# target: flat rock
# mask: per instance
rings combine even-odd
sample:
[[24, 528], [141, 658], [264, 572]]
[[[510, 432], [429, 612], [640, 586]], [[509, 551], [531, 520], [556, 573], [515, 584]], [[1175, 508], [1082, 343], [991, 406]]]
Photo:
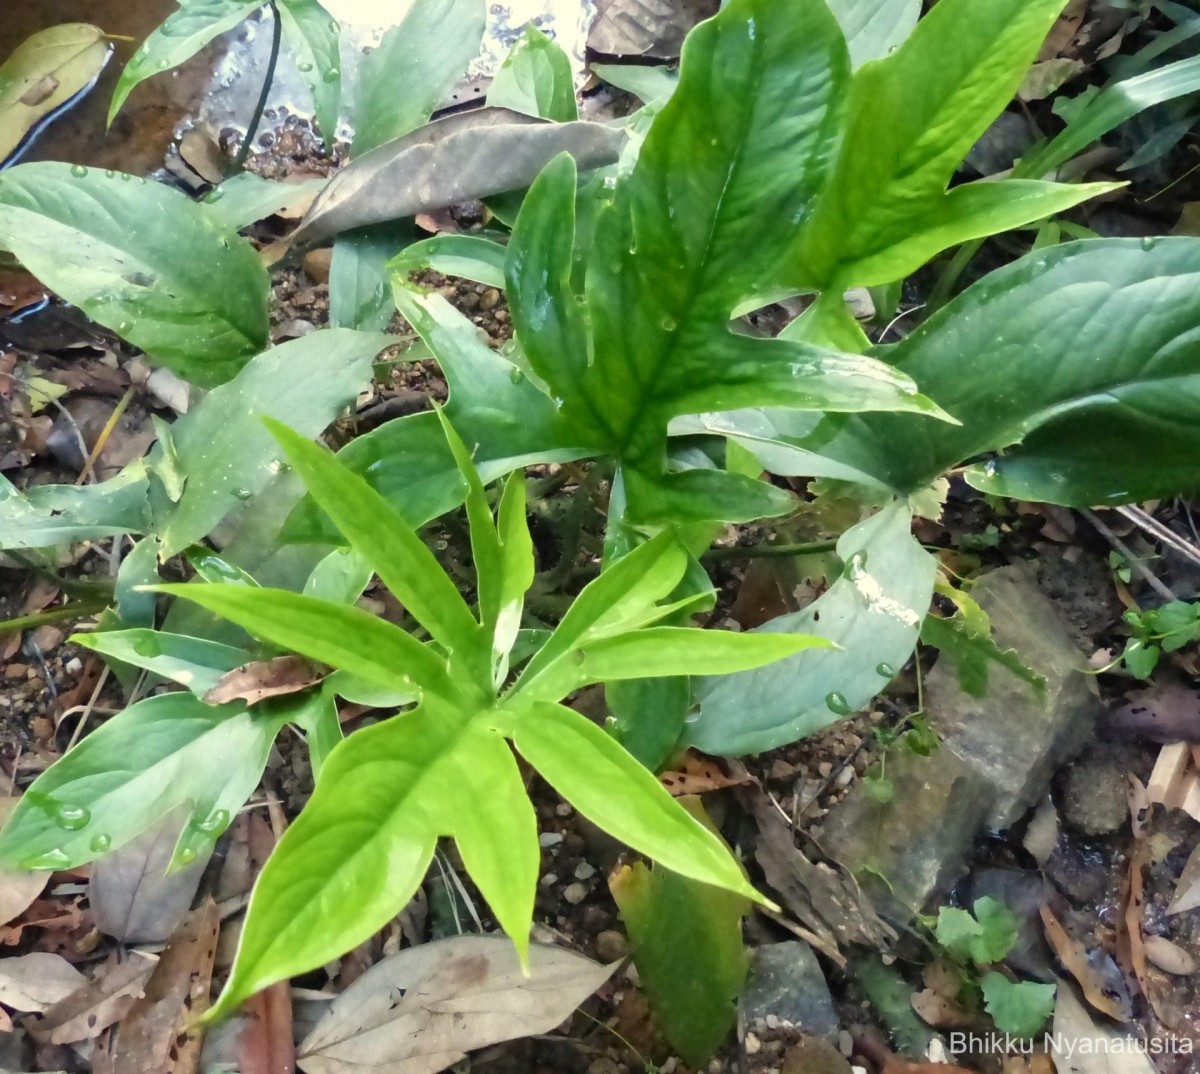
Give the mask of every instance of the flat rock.
[[1086, 658], [1072, 641], [1069, 627], [1033, 581], [1026, 567], [1017, 563], [986, 574], [972, 587], [971, 594], [989, 615], [996, 643], [1003, 649], [1015, 649], [1024, 663], [1046, 679], [1045, 694], [1040, 694], [1018, 676], [994, 663], [990, 664], [988, 691], [982, 699], [969, 696], [961, 687], [949, 662], [939, 661], [926, 680], [926, 711], [946, 750], [952, 750], [991, 784], [991, 801], [984, 822], [996, 832], [1010, 827], [1041, 797], [1058, 767], [1077, 753], [1091, 736], [1101, 706], [1094, 676], [1088, 673]]
[[887, 776], [894, 788], [893, 798], [885, 805], [870, 795], [861, 781], [830, 811], [818, 838], [823, 849], [855, 874], [883, 917], [903, 925], [936, 893], [944, 892], [959, 878], [967, 854], [992, 804], [992, 789], [987, 780], [952, 751], [944, 747], [925, 757], [900, 749], [888, 755]]
[[1106, 835], [1121, 829], [1129, 819], [1129, 809], [1126, 786], [1126, 769], [1108, 758], [1088, 758], [1079, 760], [1068, 768], [1063, 784], [1062, 801], [1062, 815], [1065, 822], [1073, 829], [1085, 835]]
[[781, 1023], [797, 1027], [812, 1036], [835, 1039], [839, 1031], [840, 1024], [827, 983], [816, 957], [809, 945], [801, 941], [789, 941], [760, 946], [753, 951], [746, 987], [740, 999], [740, 1016], [746, 1026], [752, 1026], [772, 1016]]

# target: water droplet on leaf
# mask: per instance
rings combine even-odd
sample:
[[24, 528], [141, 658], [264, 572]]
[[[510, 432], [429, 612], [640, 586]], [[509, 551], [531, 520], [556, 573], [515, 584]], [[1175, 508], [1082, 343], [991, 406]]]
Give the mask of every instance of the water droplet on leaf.
[[251, 490], [244, 488], [239, 488], [234, 491], [235, 498], [243, 502], [249, 500], [253, 495]]
[[109, 835], [100, 833], [94, 836], [90, 842], [90, 849], [96, 853], [105, 853], [111, 846], [112, 840]]
[[218, 186], [213, 189], [205, 196], [204, 201], [207, 203], [213, 203], [218, 201], [223, 198], [225, 193], [223, 189]]
[[332, 67], [323, 74], [323, 81], [326, 83], [331, 83], [340, 78], [340, 68], [336, 67]]
[[228, 811], [223, 809], [218, 809], [205, 820], [197, 824], [197, 830], [210, 834], [220, 832], [227, 826], [230, 820], [230, 815]]
[[1141, 239], [1141, 246], [1143, 250], [1150, 251], [1154, 249], [1159, 241], [1156, 238], [1147, 236]]
[[882, 677], [889, 679], [893, 678], [896, 673], [894, 668], [890, 665], [886, 663], [881, 663], [876, 666], [876, 673]]
[[70, 806], [65, 804], [58, 804], [53, 809], [55, 823], [61, 828], [68, 831], [77, 831], [87, 826], [91, 819], [90, 811], [83, 807]]
[[310, 73], [313, 69], [313, 65], [308, 62], [302, 62], [297, 65], [297, 70], [303, 73]]
[[853, 711], [845, 697], [841, 693], [831, 692], [825, 696], [825, 704], [831, 711], [839, 715], [848, 715]]
[[510, 373], [510, 379], [513, 384], [520, 384], [525, 378], [523, 371], [519, 368], [514, 366]]
[[88, 174], [88, 170], [84, 165], [76, 164], [71, 166], [70, 171], [71, 175], [77, 178], [83, 178]]

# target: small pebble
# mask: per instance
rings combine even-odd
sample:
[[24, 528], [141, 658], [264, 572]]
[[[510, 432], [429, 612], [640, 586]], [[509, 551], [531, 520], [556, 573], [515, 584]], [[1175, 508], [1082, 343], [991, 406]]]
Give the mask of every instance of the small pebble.
[[574, 883], [567, 886], [563, 891], [563, 898], [572, 905], [577, 905], [585, 900], [588, 894], [588, 889], [584, 884], [578, 883]]
[[72, 657], [65, 665], [66, 672], [71, 675], [77, 675], [82, 671], [83, 665], [80, 657]]
[[12, 680], [24, 679], [29, 669], [28, 666], [22, 663], [11, 663], [5, 668], [5, 677]]
[[331, 247], [313, 249], [307, 253], [303, 260], [303, 271], [310, 281], [316, 284], [328, 283], [330, 276], [330, 271], [333, 251]]
[[628, 942], [622, 934], [614, 930], [604, 930], [596, 938], [595, 944], [597, 954], [605, 963], [617, 961], [624, 957], [628, 952]]
[[587, 1068], [587, 1074], [621, 1074], [621, 1067], [613, 1059], [603, 1056], [592, 1061]]
[[560, 817], [568, 817], [572, 815], [573, 811], [573, 807], [567, 803], [561, 803], [556, 806], [555, 812]]
[[574, 875], [577, 880], [587, 880], [591, 878], [595, 875], [596, 871], [595, 867], [586, 862], [582, 862], [574, 869]]
[[558, 881], [557, 875], [553, 873], [548, 873], [541, 878], [540, 883], [542, 887], [550, 887]]
[[744, 1041], [744, 1050], [747, 1055], [756, 1055], [761, 1049], [762, 1046], [758, 1036], [751, 1032], [746, 1034]]
[[582, 913], [582, 926], [588, 934], [595, 935], [607, 929], [612, 923], [613, 919], [612, 915], [601, 907], [593, 904], [585, 907]]
[[563, 834], [556, 832], [544, 832], [539, 835], [539, 845], [544, 849], [552, 847], [562, 843], [563, 839]]
[[765, 1024], [768, 1029], [774, 1030], [779, 1028], [780, 1022], [779, 1017], [773, 1014], [768, 1014], [765, 1018]]
[[490, 310], [495, 308], [500, 300], [500, 294], [498, 290], [491, 288], [483, 292], [479, 299], [479, 307], [485, 310]]

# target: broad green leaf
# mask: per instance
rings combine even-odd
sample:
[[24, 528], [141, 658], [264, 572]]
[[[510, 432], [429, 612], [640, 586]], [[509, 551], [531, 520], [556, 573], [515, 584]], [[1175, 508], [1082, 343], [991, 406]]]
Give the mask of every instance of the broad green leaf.
[[[424, 626], [447, 653], [471, 649], [477, 645], [479, 625], [454, 584], [420, 536], [365, 481], [339, 464], [331, 453], [278, 422], [270, 420], [268, 427], [282, 446], [292, 467], [303, 479], [310, 493], [346, 538], [415, 619]], [[340, 661], [327, 660], [336, 666], [345, 666]]]
[[378, 45], [363, 59], [359, 69], [354, 112], [355, 130], [352, 152], [354, 158], [420, 127], [455, 86], [479, 51], [485, 25], [485, 0], [423, 0], [410, 6], [401, 21], [386, 32]]
[[[946, 187], [960, 161], [1013, 95], [1066, 0], [995, 0], [983, 6], [972, 0], [943, 0], [925, 16], [898, 50], [855, 71], [846, 105], [846, 130], [816, 210], [801, 236], [794, 282], [812, 288], [836, 290], [898, 279], [949, 245], [1013, 224], [1021, 216], [1012, 199], [1026, 196], [1026, 223], [1055, 210], [1046, 208], [1058, 195], [1027, 198], [1028, 191], [993, 183], [989, 192], [946, 195]], [[1065, 203], [1082, 200], [1100, 191], [1071, 186], [1058, 200]], [[916, 221], [939, 226], [927, 235]]]
[[993, 971], [985, 975], [981, 983], [986, 1009], [1000, 1031], [1019, 1038], [1030, 1038], [1037, 1034], [1054, 1011], [1057, 986], [1030, 981], [1014, 982], [1004, 975]]
[[408, 221], [377, 225], [339, 235], [334, 243], [329, 283], [330, 322], [333, 326], [375, 331], [386, 330], [395, 312], [388, 285], [389, 263], [411, 238], [412, 226]]
[[[736, 1023], [736, 1002], [745, 981], [749, 961], [742, 940], [741, 923], [752, 907], [744, 896], [687, 879], [657, 865], [651, 870], [639, 862], [622, 867], [608, 882], [632, 941], [634, 961], [641, 983], [648, 993], [666, 1038], [690, 1066], [702, 1068]], [[716, 831], [698, 798], [681, 803], [716, 835]]]
[[810, 652], [759, 670], [720, 678], [692, 680], [700, 713], [687, 725], [683, 743], [716, 755], [737, 755], [765, 751], [809, 735], [864, 707], [895, 675], [910, 657], [933, 592], [936, 562], [910, 534], [911, 511], [898, 502], [847, 531], [838, 541], [837, 554], [847, 567], [823, 595], [805, 609], [770, 621], [759, 630], [771, 632], [796, 631], [823, 637], [842, 646], [839, 650]]
[[343, 740], [336, 701], [336, 690], [327, 680], [321, 687], [296, 702], [289, 718], [305, 732], [314, 781], [319, 779], [325, 762], [334, 748]]
[[362, 594], [370, 583], [375, 572], [359, 553], [350, 548], [333, 550], [321, 560], [306, 581], [303, 591], [305, 595], [344, 604], [353, 604]]
[[885, 58], [906, 40], [917, 24], [921, 9], [921, 0], [828, 0], [828, 5], [841, 26], [849, 48], [852, 65], [856, 68], [869, 61]]
[[141, 45], [125, 66], [114, 92], [107, 119], [109, 126], [132, 90], [142, 81], [183, 63], [216, 37], [235, 26], [264, 5], [260, 0], [180, 0], [179, 10], [170, 15]]
[[675, 801], [652, 774], [629, 755], [608, 734], [580, 714], [562, 705], [535, 703], [521, 708], [515, 715], [513, 741], [519, 752], [580, 813], [626, 844], [680, 875], [741, 894], [759, 903], [765, 900], [752, 888], [720, 840]]
[[251, 172], [241, 172], [224, 180], [201, 200], [202, 207], [231, 231], [238, 231], [258, 221], [287, 209], [305, 205], [312, 200], [326, 182], [323, 177], [289, 182], [267, 180]]
[[108, 657], [152, 672], [182, 685], [198, 698], [214, 687], [222, 675], [252, 660], [254, 655], [247, 650], [198, 638], [145, 628], [135, 628], [72, 635], [72, 641]]
[[203, 207], [172, 188], [127, 175], [49, 162], [19, 165], [0, 174], [0, 244], [56, 293], [188, 380], [209, 388], [228, 380], [267, 343], [268, 276], [251, 244], [228, 233]]
[[894, 348], [877, 348], [961, 420], [960, 426], [897, 415], [832, 416], [790, 442], [904, 494], [915, 491], [966, 459], [1007, 447], [1005, 455], [967, 472], [970, 483], [996, 494], [1076, 506], [1152, 499], [1195, 487], [1200, 457], [1200, 348], [1193, 342], [1200, 319], [1200, 242], [1189, 237], [1157, 240], [1086, 240], [1036, 252], [998, 270], [970, 287]]
[[989, 617], [974, 599], [964, 592], [939, 583], [936, 588], [938, 593], [955, 603], [957, 611], [951, 616], [943, 618], [932, 614], [926, 616], [921, 626], [921, 640], [925, 643], [937, 647], [953, 666], [960, 685], [972, 697], [984, 697], [987, 692], [989, 663], [996, 662], [1027, 682], [1038, 692], [1045, 689], [1045, 680], [1025, 664], [1016, 650], [1001, 650], [992, 635]]
[[101, 28], [83, 23], [65, 23], [37, 32], [21, 43], [0, 65], [0, 162], [7, 161], [27, 137], [94, 82], [109, 60], [112, 49]]
[[139, 540], [125, 556], [118, 570], [114, 592], [117, 614], [124, 625], [133, 628], [154, 626], [156, 613], [156, 600], [152, 594], [139, 591], [137, 587], [161, 581], [158, 571], [159, 563], [159, 542], [151, 536]]
[[241, 704], [210, 706], [182, 691], [149, 698], [129, 707], [89, 735], [37, 779], [21, 799], [0, 836], [0, 860], [26, 868], [63, 869], [84, 864], [127, 843], [165, 813], [189, 803], [189, 822], [182, 832], [172, 863], [183, 866], [214, 842], [259, 784], [274, 736], [286, 718], [286, 708], [248, 710]]
[[205, 545], [197, 544], [184, 549], [183, 554], [188, 563], [203, 581], [216, 584], [235, 584], [255, 587], [260, 584], [249, 572], [220, 555]]
[[316, 599], [277, 589], [193, 583], [155, 586], [155, 591], [182, 597], [234, 622], [252, 634], [311, 659], [346, 670], [383, 687], [403, 691], [416, 688], [453, 697], [457, 692], [449, 681], [440, 658], [401, 629], [358, 608]]
[[470, 234], [444, 234], [417, 242], [408, 247], [390, 263], [391, 270], [398, 272], [414, 271], [427, 267], [446, 275], [464, 278], [496, 288], [505, 288], [505, 269], [506, 247], [490, 239]]
[[605, 684], [605, 702], [613, 718], [610, 730], [626, 750], [648, 769], [657, 772], [667, 764], [683, 732], [691, 701], [691, 689], [687, 678], [664, 678], [612, 681]]
[[336, 139], [341, 101], [340, 27], [318, 0], [276, 0], [283, 34], [295, 59], [297, 69], [313, 95], [316, 122], [327, 147], [331, 147]]
[[978, 964], [992, 964], [1001, 961], [1009, 952], [1017, 941], [1018, 927], [1015, 917], [1003, 904], [992, 898], [986, 896], [974, 902], [973, 913], [954, 907], [941, 907], [936, 921], [935, 938], [940, 945], [956, 958]]
[[570, 60], [558, 44], [531, 23], [515, 45], [494, 77], [487, 94], [488, 105], [503, 107], [559, 122], [569, 122], [579, 119]]
[[666, 676], [723, 675], [759, 668], [811, 648], [832, 648], [833, 644], [823, 638], [800, 634], [738, 632], [667, 626], [647, 628], [587, 642], [561, 657], [521, 689], [522, 695], [545, 701], [562, 697], [587, 684], [622, 679]]
[[157, 479], [152, 481], [152, 501], [165, 558], [208, 535], [231, 510], [266, 488], [282, 471], [280, 447], [262, 423], [264, 416], [285, 419], [302, 435], [317, 436], [370, 381], [372, 360], [393, 337], [336, 329], [319, 331], [274, 347], [251, 360], [232, 380], [212, 390], [199, 405], [172, 423], [171, 436], [177, 466], [186, 480], [181, 498], [174, 504]]
[[666, 66], [626, 65], [589, 63], [589, 70], [609, 84], [633, 94], [642, 100], [645, 104], [660, 108], [673, 94], [678, 83], [678, 71]]
[[114, 477], [97, 485], [41, 485], [21, 492], [0, 474], [0, 549], [43, 548], [79, 540], [146, 532], [151, 525], [148, 497], [149, 485], [144, 461], [137, 461]]

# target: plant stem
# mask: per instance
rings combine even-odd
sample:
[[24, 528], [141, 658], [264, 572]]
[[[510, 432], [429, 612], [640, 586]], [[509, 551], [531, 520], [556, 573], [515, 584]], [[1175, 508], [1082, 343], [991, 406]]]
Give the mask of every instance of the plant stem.
[[280, 13], [275, 0], [269, 0], [273, 21], [272, 42], [267, 66], [261, 91], [253, 114], [248, 125], [246, 134], [240, 147], [234, 165], [239, 171], [243, 168], [263, 115], [275, 73], [280, 47], [282, 30]]
[[61, 621], [81, 618], [103, 610], [109, 606], [109, 600], [93, 599], [84, 599], [50, 610], [6, 620], [0, 622], [0, 635]]
[[781, 544], [763, 544], [712, 548], [700, 558], [707, 561], [721, 561], [733, 559], [783, 557], [823, 553], [835, 551], [837, 542], [833, 540], [803, 543]]

